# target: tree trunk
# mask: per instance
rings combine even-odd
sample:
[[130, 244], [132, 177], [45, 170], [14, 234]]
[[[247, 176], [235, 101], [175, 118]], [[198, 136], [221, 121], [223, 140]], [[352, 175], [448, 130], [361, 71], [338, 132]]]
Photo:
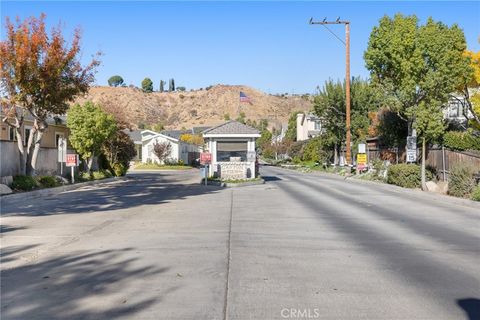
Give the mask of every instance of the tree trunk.
[[21, 132], [20, 128], [16, 127], [15, 130], [16, 132], [17, 144], [19, 152], [19, 161], [20, 167], [19, 174], [22, 175], [26, 175], [26, 161], [27, 161], [25, 153], [25, 149], [23, 143], [23, 136]]
[[426, 153], [426, 140], [424, 136], [422, 139], [422, 154], [421, 173], [421, 187], [423, 191], [427, 191], [426, 180], [426, 163], [425, 159]]
[[93, 165], [94, 156], [94, 152], [92, 152], [92, 154], [90, 158], [88, 159], [87, 164], [88, 169], [88, 173], [91, 174]]
[[36, 134], [34, 147], [31, 159], [31, 170], [30, 175], [34, 176], [35, 174], [36, 176], [37, 165], [36, 167], [39, 152], [40, 150], [40, 144], [44, 133], [44, 129], [39, 129]]

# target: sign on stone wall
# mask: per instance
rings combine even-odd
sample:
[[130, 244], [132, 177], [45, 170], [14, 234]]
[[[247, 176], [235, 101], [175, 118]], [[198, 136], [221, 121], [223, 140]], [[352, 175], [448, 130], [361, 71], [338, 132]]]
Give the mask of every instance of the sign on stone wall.
[[246, 179], [247, 163], [243, 162], [221, 162], [220, 164], [219, 162], [220, 170], [220, 175], [221, 179], [228, 180]]

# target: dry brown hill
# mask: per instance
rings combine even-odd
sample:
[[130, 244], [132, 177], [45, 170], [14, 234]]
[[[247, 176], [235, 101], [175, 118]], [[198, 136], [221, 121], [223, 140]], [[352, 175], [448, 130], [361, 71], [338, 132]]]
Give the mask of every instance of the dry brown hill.
[[[231, 119], [237, 118], [240, 112], [244, 112], [247, 119], [255, 120], [268, 119], [270, 124], [279, 128], [282, 123], [287, 123], [289, 115], [295, 110], [307, 111], [312, 108], [311, 98], [304, 96], [280, 96], [270, 95], [246, 86], [232, 85], [216, 85], [207, 90], [162, 93], [158, 92], [146, 93], [137, 88], [121, 87], [116, 88], [110, 87], [92, 87], [87, 95], [77, 99], [75, 102], [83, 103], [88, 100], [101, 104], [105, 110], [115, 115], [117, 119], [126, 122], [136, 129], [140, 123], [147, 124], [163, 123], [168, 129], [190, 128], [194, 126], [206, 126], [215, 125], [225, 121], [225, 115], [229, 115]], [[243, 92], [251, 99], [251, 103], [239, 103], [239, 91]]]

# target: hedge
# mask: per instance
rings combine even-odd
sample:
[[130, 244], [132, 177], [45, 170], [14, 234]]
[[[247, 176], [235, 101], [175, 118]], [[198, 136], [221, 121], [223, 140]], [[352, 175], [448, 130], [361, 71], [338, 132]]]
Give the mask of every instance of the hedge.
[[[396, 164], [388, 167], [387, 178], [387, 183], [407, 188], [421, 188], [421, 166], [414, 164]], [[427, 181], [431, 180], [433, 176], [431, 172], [427, 170], [426, 173], [426, 179]]]
[[468, 150], [480, 150], [480, 137], [475, 136], [469, 132], [450, 131], [445, 133], [444, 138], [444, 146], [449, 148], [453, 150], [463, 151]]

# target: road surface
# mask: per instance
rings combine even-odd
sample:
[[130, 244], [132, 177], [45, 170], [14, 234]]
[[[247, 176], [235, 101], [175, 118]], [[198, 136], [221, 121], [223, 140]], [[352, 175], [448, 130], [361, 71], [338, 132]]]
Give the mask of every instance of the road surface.
[[1, 319], [8, 319], [443, 319], [480, 319], [480, 207], [462, 205], [449, 200], [381, 185], [347, 181], [335, 176], [307, 174], [271, 167], [261, 167], [261, 173], [268, 182], [263, 185], [226, 189], [198, 185], [198, 171], [147, 173], [132, 174], [129, 180], [65, 193], [56, 196], [18, 201], [2, 200], [2, 231]]

